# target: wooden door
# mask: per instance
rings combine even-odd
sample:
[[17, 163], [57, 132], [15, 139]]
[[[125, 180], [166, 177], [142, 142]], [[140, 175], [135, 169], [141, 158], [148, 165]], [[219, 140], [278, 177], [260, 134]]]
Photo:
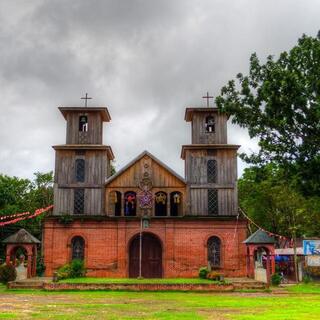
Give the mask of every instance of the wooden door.
[[[145, 232], [142, 236], [142, 261], [141, 265], [142, 277], [147, 278], [162, 278], [162, 249], [160, 241], [154, 236]], [[137, 278], [139, 275], [139, 265], [140, 243], [140, 238], [138, 234], [131, 243], [129, 250], [129, 278]]]

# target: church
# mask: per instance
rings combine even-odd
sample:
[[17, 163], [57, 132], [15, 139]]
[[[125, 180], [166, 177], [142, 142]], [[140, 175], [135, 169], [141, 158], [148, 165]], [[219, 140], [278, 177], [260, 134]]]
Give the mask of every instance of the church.
[[141, 153], [118, 172], [112, 174], [112, 160], [115, 159], [111, 146], [103, 144], [103, 126], [111, 120], [107, 107], [58, 107], [66, 123], [66, 144], [55, 145], [54, 208], [52, 213], [45, 218], [43, 233], [43, 246], [46, 269], [46, 276], [51, 276], [58, 268], [76, 258], [84, 260], [88, 275], [93, 277], [152, 278], [197, 277], [200, 267], [207, 266], [230, 277], [246, 277], [246, 248], [243, 242], [247, 235], [247, 222], [238, 216], [237, 181], [237, 155], [238, 145], [227, 144], [227, 116], [214, 107], [194, 107], [186, 108], [185, 121], [191, 123], [191, 144], [181, 146], [181, 157], [185, 165], [185, 176], [181, 177], [163, 162], [147, 151]]

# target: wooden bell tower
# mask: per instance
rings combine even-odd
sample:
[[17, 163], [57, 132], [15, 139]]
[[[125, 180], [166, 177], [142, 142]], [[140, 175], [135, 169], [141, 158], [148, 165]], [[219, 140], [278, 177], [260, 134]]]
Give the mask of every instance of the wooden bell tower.
[[107, 107], [60, 107], [59, 109], [67, 122], [66, 137], [66, 144], [53, 146], [56, 152], [55, 165], [54, 190], [54, 215], [72, 214], [75, 215], [100, 215], [104, 214], [104, 197], [105, 181], [110, 175], [110, 162], [114, 157], [111, 147], [102, 144], [103, 132], [103, 123], [111, 120]]
[[185, 121], [191, 122], [192, 130], [192, 144], [183, 146], [181, 156], [185, 161], [185, 175], [189, 200], [189, 215], [204, 216], [229, 216], [236, 215], [238, 206], [237, 193], [237, 151], [240, 146], [227, 144], [227, 115], [220, 113], [217, 108], [208, 108], [187, 108], [185, 114]]

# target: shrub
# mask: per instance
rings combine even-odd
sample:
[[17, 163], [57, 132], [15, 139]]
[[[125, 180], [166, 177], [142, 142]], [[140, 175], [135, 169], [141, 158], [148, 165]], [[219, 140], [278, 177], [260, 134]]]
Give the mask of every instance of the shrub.
[[304, 275], [303, 276], [302, 281], [306, 284], [307, 284], [312, 281], [312, 279], [310, 275], [306, 274]]
[[271, 277], [271, 281], [272, 285], [277, 286], [279, 286], [281, 282], [281, 276], [277, 273], [273, 274]]
[[46, 268], [44, 264], [44, 262], [43, 257], [39, 256], [37, 256], [37, 260], [36, 271], [37, 276], [43, 276], [44, 272]]
[[86, 273], [86, 270], [84, 266], [84, 262], [82, 260], [78, 259], [74, 259], [70, 264], [66, 264], [58, 269], [57, 272], [57, 274], [58, 280], [70, 278], [73, 278], [84, 277]]
[[209, 272], [207, 267], [201, 267], [199, 270], [199, 278], [204, 279], [208, 278], [207, 277], [208, 272]]
[[4, 264], [0, 266], [0, 282], [5, 284], [9, 282], [9, 281], [13, 281], [15, 280], [17, 275], [16, 270], [14, 266], [10, 264], [11, 265], [9, 265]]
[[70, 269], [71, 269], [70, 276], [72, 278], [84, 277], [86, 273], [86, 268], [85, 270], [84, 262], [83, 261], [79, 259], [76, 259], [71, 262]]
[[71, 269], [70, 264], [66, 264], [64, 265], [57, 270], [57, 277], [59, 280], [66, 279], [70, 277]]

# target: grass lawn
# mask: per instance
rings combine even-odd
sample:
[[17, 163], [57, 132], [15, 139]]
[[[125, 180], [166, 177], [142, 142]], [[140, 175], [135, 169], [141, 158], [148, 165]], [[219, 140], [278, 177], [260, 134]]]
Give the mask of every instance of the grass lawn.
[[145, 279], [123, 278], [95, 278], [85, 277], [83, 278], [78, 278], [61, 280], [58, 282], [67, 283], [107, 283], [130, 284], [151, 284], [155, 283], [168, 284], [191, 284], [212, 283], [217, 283], [219, 282], [206, 279], [192, 278], [175, 278], [169, 279], [171, 278], [165, 279]]
[[186, 320], [209, 319], [238, 319], [243, 320], [248, 319], [266, 319], [315, 320], [320, 318], [320, 285], [309, 285], [291, 286], [289, 294], [272, 294], [263, 292], [255, 293], [231, 293], [221, 294], [166, 292], [128, 292], [106, 291], [66, 292], [50, 292], [31, 290], [7, 291], [4, 286], [0, 287], [0, 319], [115, 319], [182, 319]]

